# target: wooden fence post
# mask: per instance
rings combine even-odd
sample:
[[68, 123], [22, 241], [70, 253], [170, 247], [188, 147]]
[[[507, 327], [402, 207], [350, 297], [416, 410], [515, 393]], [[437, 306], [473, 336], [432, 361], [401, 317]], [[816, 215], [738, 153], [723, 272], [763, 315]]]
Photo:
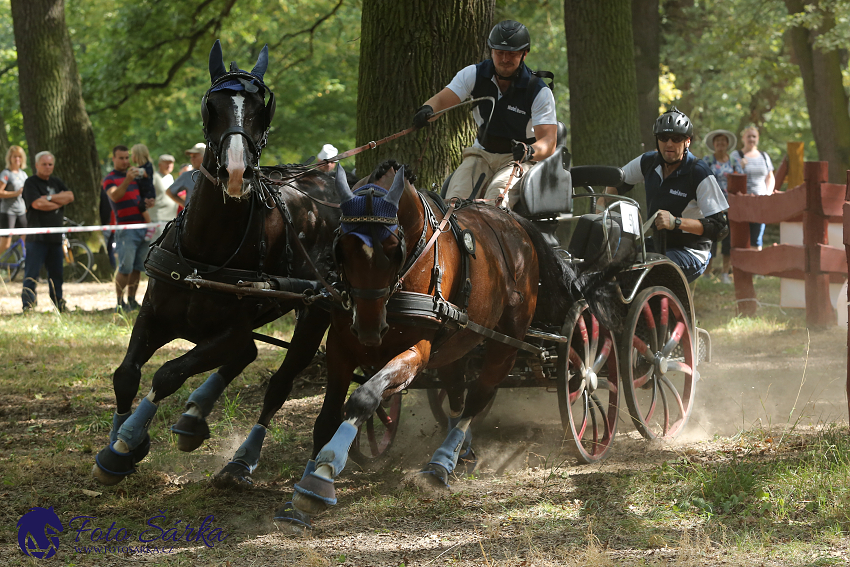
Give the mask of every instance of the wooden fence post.
[[[732, 265], [737, 304], [737, 314], [748, 316], [756, 315], [757, 304], [753, 282], [752, 274]], [[750, 237], [749, 222], [730, 222], [730, 243], [732, 248], [750, 248]], [[727, 177], [727, 190], [729, 194], [740, 194], [745, 195], [747, 191], [747, 175], [731, 173]]]
[[805, 162], [804, 173], [806, 189], [806, 209], [803, 216], [803, 242], [805, 249], [805, 287], [806, 319], [808, 327], [826, 327], [835, 323], [829, 292], [829, 275], [821, 271], [819, 245], [827, 245], [828, 220], [823, 211], [821, 184], [828, 182], [828, 162]]
[[788, 191], [804, 183], [804, 142], [787, 142], [788, 172], [786, 178]]
[[[845, 252], [848, 263], [848, 281], [850, 281], [850, 170], [847, 170], [846, 175], [845, 203], [843, 206], [843, 241], [845, 248]], [[846, 384], [846, 392], [848, 400], [848, 414], [850, 417], [850, 324], [848, 324], [847, 339], [847, 344], [848, 348], [847, 355]], [[847, 304], [848, 316], [848, 321], [850, 321], [850, 285], [848, 285], [847, 292], [848, 306]]]

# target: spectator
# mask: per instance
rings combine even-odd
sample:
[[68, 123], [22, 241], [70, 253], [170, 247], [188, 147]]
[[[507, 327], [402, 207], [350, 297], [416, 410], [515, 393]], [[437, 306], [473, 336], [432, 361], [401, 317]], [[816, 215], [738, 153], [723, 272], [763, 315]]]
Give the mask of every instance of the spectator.
[[[26, 179], [23, 189], [23, 196], [26, 207], [29, 228], [62, 227], [64, 218], [64, 206], [74, 201], [74, 196], [61, 179], [52, 175], [55, 163], [54, 155], [46, 150], [35, 155], [36, 174]], [[47, 269], [49, 295], [54, 304], [60, 312], [66, 311], [66, 303], [63, 297], [63, 255], [61, 234], [33, 234], [26, 239], [26, 251], [25, 276], [22, 292], [23, 311], [30, 311], [35, 307], [37, 299], [36, 289], [38, 277], [42, 266]]]
[[[5, 168], [0, 174], [0, 229], [27, 228], [26, 207], [22, 194], [24, 183], [28, 175], [23, 171], [26, 167], [26, 154], [20, 146], [14, 145], [8, 149], [5, 158]], [[11, 244], [11, 236], [2, 236], [0, 240], [0, 256]]]
[[[733, 133], [727, 130], [715, 130], [705, 135], [704, 142], [707, 149], [713, 153], [702, 158], [709, 166], [716, 179], [724, 196], [728, 202], [727, 181], [727, 174], [732, 173], [744, 173], [738, 155], [729, 155], [728, 150], [735, 147], [737, 143], [737, 138]], [[721, 244], [722, 266], [720, 277], [721, 283], [730, 284], [731, 280], [729, 276], [731, 265], [731, 259], [730, 255], [731, 245], [730, 237], [727, 233]], [[717, 243], [713, 241], [711, 251], [712, 258], [716, 257]]]
[[[735, 152], [741, 161], [744, 172], [747, 176], [747, 193], [755, 195], [771, 195], [774, 191], [775, 178], [773, 173], [774, 167], [770, 158], [766, 152], [758, 150], [759, 130], [754, 125], [744, 129], [741, 133], [744, 148]], [[760, 250], [763, 246], [763, 237], [766, 225], [762, 223], [750, 223], [750, 244]]]
[[[338, 155], [338, 151], [332, 144], [325, 144], [317, 156], [317, 160], [326, 160], [334, 157]], [[337, 164], [336, 162], [330, 162], [328, 163], [323, 163], [317, 166], [318, 169], [327, 173], [331, 173], [335, 168]]]
[[[178, 178], [168, 189], [167, 194], [174, 202], [181, 206], [185, 207], [191, 197], [195, 184], [195, 180], [193, 176], [193, 170], [199, 169], [202, 164], [206, 147], [204, 143], [199, 142], [189, 149], [185, 150], [185, 154], [189, 157], [192, 169], [184, 172]], [[179, 195], [180, 191], [185, 191], [185, 198]]]
[[[111, 207], [118, 226], [145, 222], [143, 216], [144, 206], [136, 180], [141, 174], [141, 169], [129, 166], [131, 156], [126, 146], [118, 145], [113, 148], [112, 157], [114, 168], [103, 181], [103, 189], [109, 198]], [[115, 279], [117, 301], [116, 312], [139, 309], [139, 305], [135, 298], [148, 247], [145, 237], [146, 228], [117, 231], [116, 237], [118, 270]], [[123, 300], [125, 288], [127, 292], [127, 303]]]
[[[151, 162], [148, 148], [143, 144], [136, 144], [131, 149], [131, 158], [137, 169], [136, 180], [143, 203], [142, 214], [145, 223], [152, 223], [152, 218], [148, 210], [155, 205], [156, 198], [156, 194], [153, 182], [153, 166]], [[149, 241], [153, 239], [156, 230], [152, 227], [146, 230], [145, 235], [145, 240]]]
[[[175, 217], [177, 213], [177, 204], [167, 197], [166, 193], [169, 187], [173, 184], [174, 180], [171, 173], [173, 170], [175, 161], [174, 157], [168, 154], [163, 154], [159, 156], [157, 171], [154, 172], [153, 177], [154, 186], [156, 193], [156, 198], [155, 205], [149, 210], [152, 220], [156, 222], [165, 222], [169, 221]], [[164, 227], [160, 226], [155, 230], [154, 239], [158, 238], [161, 234]]]

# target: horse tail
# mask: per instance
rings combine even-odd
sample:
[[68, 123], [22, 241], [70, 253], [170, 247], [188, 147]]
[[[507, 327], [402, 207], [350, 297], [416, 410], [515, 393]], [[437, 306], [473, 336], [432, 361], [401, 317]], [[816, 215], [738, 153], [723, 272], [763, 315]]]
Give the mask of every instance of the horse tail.
[[534, 321], [544, 324], [559, 325], [563, 323], [572, 304], [580, 298], [574, 295], [579, 288], [574, 286], [578, 279], [574, 270], [555, 250], [545, 239], [541, 232], [532, 222], [517, 214], [511, 213], [513, 217], [528, 234], [538, 258], [540, 284], [537, 299], [537, 304]]
[[617, 308], [619, 304], [613, 279], [630, 264], [623, 262], [612, 262], [600, 270], [578, 274], [574, 267], [547, 242], [538, 228], [530, 221], [512, 212], [512, 215], [527, 233], [531, 240], [538, 258], [540, 284], [534, 321], [546, 325], [562, 325], [570, 308], [581, 299], [587, 300], [589, 310], [595, 315], [606, 328], [616, 332], [623, 328], [623, 317], [622, 310]]

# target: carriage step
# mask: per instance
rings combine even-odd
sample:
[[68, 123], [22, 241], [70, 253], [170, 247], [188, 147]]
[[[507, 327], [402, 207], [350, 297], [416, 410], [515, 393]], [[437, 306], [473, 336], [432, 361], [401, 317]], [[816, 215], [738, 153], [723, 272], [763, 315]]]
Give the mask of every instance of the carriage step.
[[711, 346], [711, 339], [709, 333], [704, 329], [696, 327], [698, 340], [697, 351], [697, 364], [704, 362], [711, 362], [712, 349]]

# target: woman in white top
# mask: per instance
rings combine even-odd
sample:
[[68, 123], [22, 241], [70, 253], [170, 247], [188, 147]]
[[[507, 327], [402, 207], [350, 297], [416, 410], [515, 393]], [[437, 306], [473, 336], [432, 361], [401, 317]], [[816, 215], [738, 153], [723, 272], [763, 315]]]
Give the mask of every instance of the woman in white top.
[[[762, 195], [771, 195], [774, 191], [775, 178], [773, 173], [774, 167], [768, 153], [758, 150], [759, 132], [757, 128], [753, 126], [744, 129], [741, 133], [743, 148], [736, 152], [741, 160], [744, 172], [747, 176], [747, 194]], [[750, 223], [751, 245], [761, 251], [763, 244], [763, 236], [766, 224], [758, 223]]]
[[[26, 228], [26, 208], [22, 195], [23, 185], [28, 176], [23, 170], [26, 168], [26, 154], [20, 146], [12, 145], [5, 155], [5, 168], [0, 174], [0, 229]], [[11, 236], [2, 236], [0, 240], [0, 255], [11, 245]]]

